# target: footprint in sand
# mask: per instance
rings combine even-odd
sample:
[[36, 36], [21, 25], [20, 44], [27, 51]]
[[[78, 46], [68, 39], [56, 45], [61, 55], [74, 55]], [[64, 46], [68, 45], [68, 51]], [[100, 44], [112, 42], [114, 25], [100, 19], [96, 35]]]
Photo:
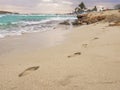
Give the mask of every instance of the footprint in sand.
[[81, 52], [77, 52], [73, 54], [68, 56], [68, 58], [70, 58], [76, 56], [81, 55]]
[[106, 28], [101, 28], [104, 29]]
[[68, 76], [66, 77], [62, 80], [58, 81], [58, 84], [61, 86], [66, 86], [70, 84], [72, 79], [75, 77], [73, 76]]
[[21, 73], [17, 76], [21, 77], [24, 76], [32, 72], [33, 71], [37, 70], [39, 67], [40, 66], [33, 66], [35, 67], [30, 67], [26, 69]]
[[88, 44], [82, 44], [82, 47], [87, 48]]
[[95, 40], [100, 39], [98, 37], [94, 37], [93, 40]]

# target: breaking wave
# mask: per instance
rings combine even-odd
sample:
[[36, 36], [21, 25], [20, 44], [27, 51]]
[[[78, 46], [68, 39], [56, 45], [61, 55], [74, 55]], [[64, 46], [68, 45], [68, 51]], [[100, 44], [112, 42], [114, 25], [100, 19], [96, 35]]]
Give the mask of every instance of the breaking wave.
[[75, 16], [67, 15], [13, 15], [15, 14], [9, 15], [9, 14], [7, 15], [0, 15], [0, 38], [3, 38], [7, 36], [22, 35], [24, 33], [39, 32], [50, 30], [60, 23], [62, 21], [66, 20], [70, 19], [68, 20], [73, 20], [77, 18]]

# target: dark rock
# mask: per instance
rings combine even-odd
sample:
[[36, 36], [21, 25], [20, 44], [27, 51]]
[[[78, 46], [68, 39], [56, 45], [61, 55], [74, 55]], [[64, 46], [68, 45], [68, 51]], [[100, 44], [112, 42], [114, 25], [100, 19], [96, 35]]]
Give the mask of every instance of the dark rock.
[[60, 23], [61, 24], [66, 25], [70, 25], [70, 24], [69, 20], [67, 20]]

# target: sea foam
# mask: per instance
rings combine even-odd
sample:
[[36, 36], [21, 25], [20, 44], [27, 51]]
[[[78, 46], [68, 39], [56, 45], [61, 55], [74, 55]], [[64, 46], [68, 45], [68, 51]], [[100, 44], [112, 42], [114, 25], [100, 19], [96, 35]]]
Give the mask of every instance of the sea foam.
[[19, 15], [14, 14], [16, 15], [12, 14], [13, 15], [7, 14], [9, 15], [0, 15], [0, 38], [3, 38], [7, 36], [22, 35], [24, 33], [40, 32], [44, 31], [51, 30], [57, 25], [58, 25], [59, 22], [66, 20], [73, 20], [77, 18], [75, 16], [67, 15], [21, 15], [17, 14]]

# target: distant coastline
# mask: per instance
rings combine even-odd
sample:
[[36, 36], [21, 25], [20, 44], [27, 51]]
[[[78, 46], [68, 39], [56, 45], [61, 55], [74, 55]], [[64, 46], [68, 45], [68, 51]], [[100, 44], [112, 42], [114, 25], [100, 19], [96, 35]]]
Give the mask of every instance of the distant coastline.
[[0, 14], [19, 14], [19, 13], [6, 11], [0, 11]]

